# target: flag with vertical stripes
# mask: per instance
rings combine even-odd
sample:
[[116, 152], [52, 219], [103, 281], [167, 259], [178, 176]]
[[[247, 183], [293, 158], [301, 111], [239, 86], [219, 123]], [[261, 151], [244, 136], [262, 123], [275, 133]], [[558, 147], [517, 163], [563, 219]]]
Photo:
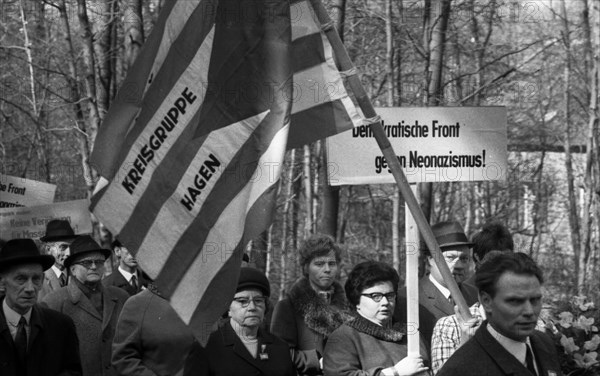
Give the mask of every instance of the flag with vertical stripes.
[[286, 148], [298, 146], [362, 124], [362, 119], [345, 89], [343, 75], [336, 67], [333, 51], [316, 17], [310, 0], [295, 1], [267, 0], [174, 0], [166, 2], [153, 31], [129, 73], [96, 138], [91, 162], [103, 178], [92, 199], [92, 210], [103, 224], [134, 252], [142, 268], [154, 279], [161, 292], [203, 343], [207, 338], [208, 330], [228, 305], [233, 295], [245, 244], [268, 227]]

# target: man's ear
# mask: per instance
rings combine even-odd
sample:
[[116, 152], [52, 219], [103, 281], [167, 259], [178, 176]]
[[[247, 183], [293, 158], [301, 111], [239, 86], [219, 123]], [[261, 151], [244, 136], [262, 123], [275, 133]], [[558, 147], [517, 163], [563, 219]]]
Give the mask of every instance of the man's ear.
[[487, 292], [483, 291], [479, 291], [479, 301], [480, 303], [483, 307], [486, 313], [486, 314], [491, 311], [491, 306], [493, 298]]
[[427, 256], [427, 262], [430, 267], [432, 267], [435, 263], [435, 261], [432, 256]]

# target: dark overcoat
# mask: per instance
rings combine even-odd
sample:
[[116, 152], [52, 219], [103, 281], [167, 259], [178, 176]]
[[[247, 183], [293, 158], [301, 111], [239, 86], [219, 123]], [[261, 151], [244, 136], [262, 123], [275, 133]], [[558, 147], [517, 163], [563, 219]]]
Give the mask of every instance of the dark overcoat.
[[[28, 376], [75, 376], [82, 375], [82, 369], [80, 360], [78, 339], [73, 321], [65, 315], [38, 305], [33, 305], [30, 323], [30, 331], [28, 343]], [[2, 309], [2, 299], [0, 299], [0, 376], [17, 376], [16, 363], [16, 351], [13, 340]]]
[[122, 308], [129, 295], [122, 290], [114, 287], [103, 288], [103, 311], [101, 315], [72, 279], [68, 285], [47, 295], [41, 303], [70, 317], [74, 322], [79, 340], [81, 358], [84, 375], [92, 375], [113, 376], [118, 375], [111, 365], [112, 342], [118, 318]]
[[276, 304], [271, 323], [271, 332], [287, 342], [293, 350], [293, 359], [300, 376], [318, 375], [322, 374], [318, 354], [323, 354], [325, 343], [328, 335], [340, 326], [346, 318], [343, 312], [347, 305], [343, 288], [339, 283], [335, 282], [333, 286], [334, 290], [330, 305], [321, 299], [311, 287], [307, 278], [302, 278], [294, 284], [285, 298]]
[[[502, 346], [487, 330], [487, 320], [480, 327], [469, 341], [456, 350], [436, 375], [439, 376], [502, 376], [506, 375], [519, 376], [531, 376], [530, 371]], [[536, 359], [540, 376], [557, 376], [562, 375], [555, 346], [548, 336], [536, 330], [529, 337], [534, 355]]]
[[183, 370], [185, 361], [195, 341], [192, 333], [166, 299], [152, 292], [153, 288], [151, 287], [129, 298], [125, 304], [118, 321], [116, 333], [113, 342], [112, 362], [119, 375], [136, 376], [146, 375], [157, 376], [175, 375]]
[[[209, 374], [211, 376], [296, 376], [296, 371], [292, 361], [287, 343], [266, 331], [259, 330], [258, 337], [258, 345], [259, 353], [266, 354], [261, 357], [254, 358], [247, 349], [233, 329], [228, 320], [210, 335], [205, 351], [208, 362]], [[199, 369], [198, 374], [203, 373]]]

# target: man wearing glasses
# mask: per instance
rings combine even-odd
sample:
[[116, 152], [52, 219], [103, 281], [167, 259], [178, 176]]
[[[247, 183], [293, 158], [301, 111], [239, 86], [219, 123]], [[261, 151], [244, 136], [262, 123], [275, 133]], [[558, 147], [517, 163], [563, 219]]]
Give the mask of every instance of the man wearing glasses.
[[50, 308], [65, 314], [71, 318], [75, 324], [79, 341], [81, 358], [84, 375], [96, 375], [111, 376], [117, 374], [111, 364], [111, 348], [118, 317], [125, 302], [129, 296], [125, 291], [111, 286], [103, 287], [101, 281], [105, 268], [105, 261], [111, 254], [110, 250], [101, 248], [90, 235], [83, 235], [76, 238], [70, 245], [70, 255], [65, 259], [64, 263], [71, 276], [68, 285], [47, 295], [41, 302]]
[[[446, 284], [429, 250], [423, 250], [421, 256], [425, 257], [429, 272], [419, 279], [419, 329], [429, 350], [434, 326], [439, 318], [454, 314], [454, 301]], [[431, 229], [440, 247], [444, 260], [448, 266], [454, 278], [459, 285], [469, 277], [469, 267], [471, 260], [471, 248], [473, 244], [468, 239], [460, 223], [453, 221], [436, 223]], [[396, 313], [397, 318], [401, 321], [406, 319], [406, 302], [405, 291], [400, 291]]]

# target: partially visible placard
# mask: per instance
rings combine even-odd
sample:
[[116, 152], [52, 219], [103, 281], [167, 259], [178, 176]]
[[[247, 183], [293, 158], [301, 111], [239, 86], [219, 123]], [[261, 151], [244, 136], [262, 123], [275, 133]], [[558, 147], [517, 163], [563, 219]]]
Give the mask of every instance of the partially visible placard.
[[[376, 112], [383, 118], [384, 129], [410, 183], [431, 182], [480, 181], [502, 180], [506, 178], [507, 168], [507, 124], [505, 107], [433, 107], [425, 108], [395, 107], [393, 108], [377, 108]], [[329, 185], [395, 183], [388, 165], [369, 127], [363, 126], [327, 138], [328, 166]]]
[[56, 185], [27, 179], [0, 174], [0, 208], [19, 207], [27, 207], [41, 205], [51, 204], [54, 200], [56, 189]]
[[89, 209], [89, 201], [86, 199], [57, 203], [39, 206], [6, 208], [0, 209], [0, 239], [7, 240], [18, 238], [27, 238], [38, 239], [44, 235], [47, 223], [54, 219], [61, 219], [69, 221], [76, 235], [92, 233], [92, 224]]

